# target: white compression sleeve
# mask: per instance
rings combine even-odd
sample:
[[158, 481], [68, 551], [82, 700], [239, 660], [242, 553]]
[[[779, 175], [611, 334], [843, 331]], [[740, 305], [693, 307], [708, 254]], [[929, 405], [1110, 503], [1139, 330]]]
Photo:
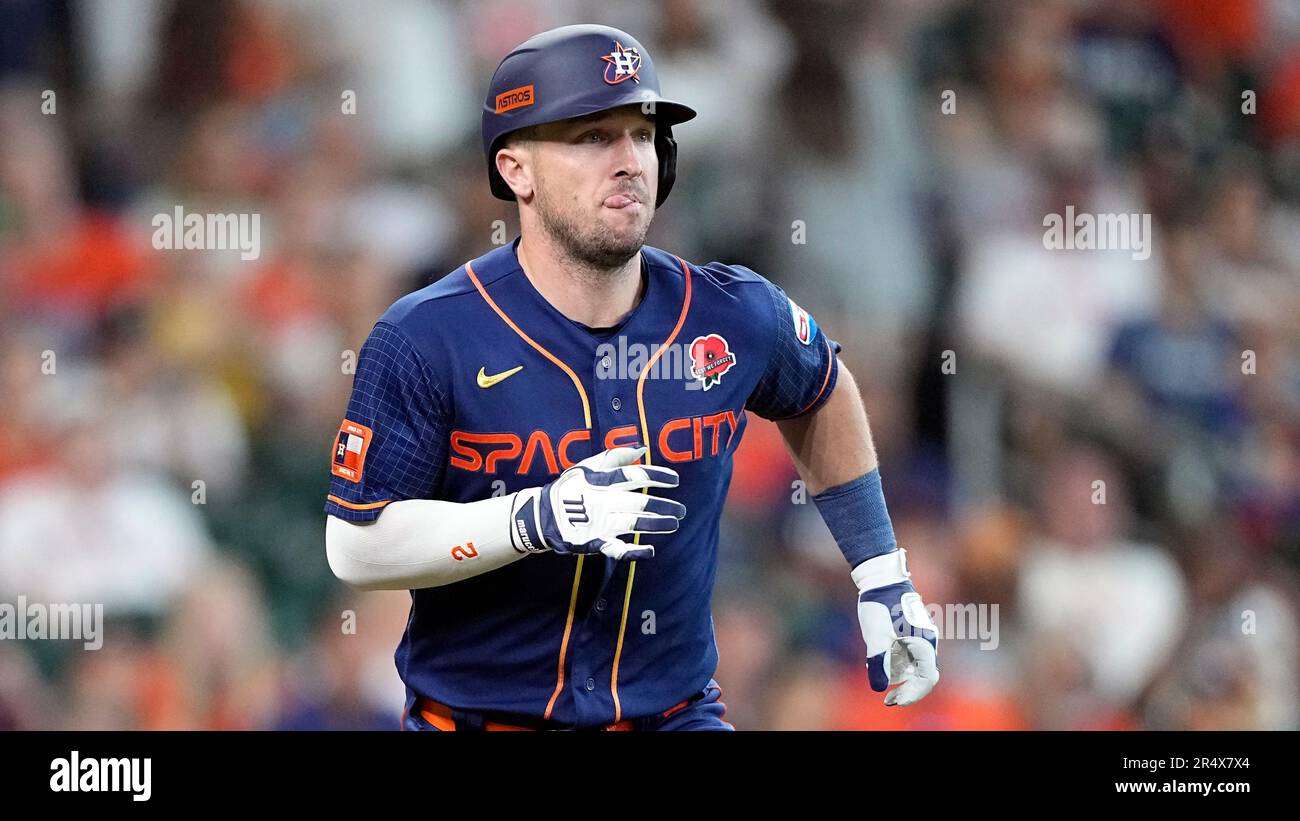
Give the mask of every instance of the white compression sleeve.
[[334, 516], [327, 516], [326, 549], [329, 565], [338, 578], [360, 590], [405, 590], [445, 585], [503, 567], [529, 554], [512, 542], [512, 508], [518, 493], [467, 503], [457, 503], [435, 500], [404, 500], [387, 505], [375, 521], [362, 524], [349, 522]]

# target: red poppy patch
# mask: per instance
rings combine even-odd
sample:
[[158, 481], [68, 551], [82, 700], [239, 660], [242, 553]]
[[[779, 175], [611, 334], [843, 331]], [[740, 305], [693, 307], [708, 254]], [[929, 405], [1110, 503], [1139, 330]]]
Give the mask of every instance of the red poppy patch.
[[691, 344], [690, 353], [692, 360], [692, 375], [701, 380], [703, 389], [707, 390], [718, 383], [723, 375], [736, 364], [736, 354], [730, 351], [726, 339], [718, 334], [697, 337]]

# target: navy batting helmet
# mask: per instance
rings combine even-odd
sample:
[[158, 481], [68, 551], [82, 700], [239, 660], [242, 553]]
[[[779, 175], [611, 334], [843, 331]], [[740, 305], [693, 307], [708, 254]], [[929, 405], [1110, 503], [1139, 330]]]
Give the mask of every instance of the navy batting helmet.
[[495, 168], [495, 156], [508, 134], [521, 128], [578, 117], [629, 104], [641, 104], [657, 123], [655, 143], [659, 162], [656, 206], [663, 204], [675, 180], [677, 147], [670, 126], [695, 118], [696, 112], [685, 105], [661, 98], [655, 68], [645, 48], [625, 31], [601, 25], [571, 25], [542, 32], [519, 45], [502, 60], [492, 77], [482, 116], [482, 136], [492, 194], [503, 200], [515, 200], [514, 194]]

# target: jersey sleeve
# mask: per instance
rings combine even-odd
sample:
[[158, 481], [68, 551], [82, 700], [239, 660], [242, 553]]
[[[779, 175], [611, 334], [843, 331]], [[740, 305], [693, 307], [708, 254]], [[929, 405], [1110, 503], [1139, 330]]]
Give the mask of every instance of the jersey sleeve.
[[815, 411], [829, 398], [837, 380], [840, 344], [827, 336], [810, 314], [791, 300], [781, 288], [765, 280], [767, 310], [774, 315], [771, 322], [775, 339], [770, 358], [756, 387], [746, 403], [746, 408], [767, 419], [775, 421], [794, 418]]
[[449, 425], [448, 407], [433, 370], [398, 327], [382, 321], [375, 326], [361, 350], [347, 412], [334, 441], [331, 456], [331, 484], [324, 511], [346, 521], [374, 521], [389, 502], [429, 497], [440, 484], [446, 460]]

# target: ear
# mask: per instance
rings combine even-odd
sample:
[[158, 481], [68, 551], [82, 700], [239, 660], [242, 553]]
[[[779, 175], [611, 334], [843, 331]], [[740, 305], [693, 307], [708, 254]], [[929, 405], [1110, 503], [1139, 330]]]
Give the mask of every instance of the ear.
[[532, 197], [534, 190], [532, 156], [527, 148], [520, 143], [516, 142], [499, 149], [495, 157], [496, 168], [501, 177], [511, 189], [519, 201], [526, 201]]

